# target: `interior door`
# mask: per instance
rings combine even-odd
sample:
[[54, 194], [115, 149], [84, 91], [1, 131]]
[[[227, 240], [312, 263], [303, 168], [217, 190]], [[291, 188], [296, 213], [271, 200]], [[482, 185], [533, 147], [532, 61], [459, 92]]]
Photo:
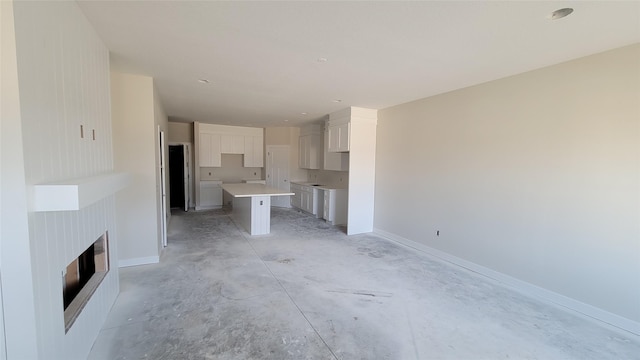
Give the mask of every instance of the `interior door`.
[[[280, 189], [289, 193], [290, 191], [289, 175], [290, 171], [289, 167], [290, 149], [288, 145], [268, 145], [267, 147], [266, 182], [268, 186]], [[281, 207], [290, 207], [290, 201], [289, 196], [275, 196], [271, 198], [271, 205]]]

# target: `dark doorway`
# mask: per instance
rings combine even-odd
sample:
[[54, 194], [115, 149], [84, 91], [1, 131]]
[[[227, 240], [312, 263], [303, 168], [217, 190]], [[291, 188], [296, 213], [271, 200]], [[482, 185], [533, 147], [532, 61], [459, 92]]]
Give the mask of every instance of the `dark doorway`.
[[178, 208], [185, 209], [185, 180], [184, 167], [185, 161], [184, 145], [169, 145], [169, 169], [170, 175], [169, 179], [170, 191], [170, 208]]

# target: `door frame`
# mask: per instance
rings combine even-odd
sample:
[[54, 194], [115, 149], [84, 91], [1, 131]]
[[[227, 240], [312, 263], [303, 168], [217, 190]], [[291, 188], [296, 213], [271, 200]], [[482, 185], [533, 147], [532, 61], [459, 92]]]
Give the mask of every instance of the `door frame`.
[[161, 197], [160, 201], [161, 213], [160, 221], [161, 229], [161, 239], [162, 247], [167, 247], [167, 219], [168, 213], [167, 213], [166, 190], [166, 167], [167, 169], [166, 159], [165, 148], [169, 149], [165, 143], [165, 133], [158, 124], [159, 151], [160, 153], [159, 159], [160, 185]]

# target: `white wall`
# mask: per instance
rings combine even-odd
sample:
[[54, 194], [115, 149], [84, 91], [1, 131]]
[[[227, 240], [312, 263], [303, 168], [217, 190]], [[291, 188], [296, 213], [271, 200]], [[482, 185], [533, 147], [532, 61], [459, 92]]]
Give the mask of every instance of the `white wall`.
[[169, 141], [173, 142], [188, 143], [194, 144], [193, 135], [194, 134], [193, 123], [168, 122]]
[[[159, 255], [163, 248], [163, 233], [165, 237], [170, 216], [170, 192], [169, 179], [170, 177], [168, 163], [169, 159], [168, 152], [168, 138], [169, 134], [168, 121], [168, 117], [163, 108], [157, 89], [153, 85], [153, 105], [154, 129], [156, 129], [155, 142], [155, 150], [156, 200], [157, 208], [156, 210], [158, 226], [157, 250]], [[160, 178], [161, 174], [161, 151], [164, 156], [164, 190], [166, 194], [165, 200], [162, 195], [163, 190]], [[160, 138], [159, 133], [161, 130], [164, 134], [164, 142], [160, 148]], [[162, 202], [164, 202], [165, 213], [163, 214]], [[164, 216], [164, 224], [161, 217]]]
[[117, 218], [121, 239], [119, 246], [120, 265], [123, 266], [159, 262], [160, 227], [159, 214], [160, 201], [159, 196], [158, 160], [159, 150], [156, 124], [162, 121], [156, 119], [157, 110], [155, 106], [153, 79], [146, 76], [135, 75], [111, 72], [111, 103], [113, 115], [114, 149], [115, 170], [129, 172], [132, 177], [131, 185], [116, 195]]
[[640, 330], [640, 198], [640, 45], [635, 45], [378, 111], [375, 228], [435, 249], [614, 314], [611, 318]]
[[377, 110], [351, 107], [350, 112], [350, 125], [349, 158], [348, 217], [347, 234], [349, 235], [372, 232], [374, 227], [375, 187], [376, 160]]
[[[18, 221], [9, 228], [14, 231], [11, 237], [6, 237], [4, 222], [2, 241], [2, 275], [8, 358], [80, 359], [86, 357], [118, 293], [118, 270], [113, 267], [82, 311], [69, 332], [65, 334], [61, 275], [66, 266], [108, 229], [111, 242], [110, 257], [117, 263], [117, 247], [118, 237], [115, 221], [115, 198], [111, 196], [78, 211], [54, 212], [29, 212], [23, 197], [26, 191], [28, 205], [33, 184], [89, 176], [113, 170], [109, 94], [109, 56], [108, 51], [74, 2], [14, 2], [14, 13], [20, 114], [6, 122], [3, 111], [2, 136], [12, 136], [11, 165], [12, 196], [17, 197], [10, 216], [2, 209], [3, 220]], [[5, 158], [7, 149], [3, 140], [3, 208], [5, 204]], [[30, 270], [22, 274], [18, 263], [31, 267], [31, 278], [26, 278]], [[5, 76], [5, 35], [3, 31], [3, 87]], [[28, 220], [28, 229], [21, 228], [25, 215]], [[80, 137], [80, 125], [85, 128], [85, 138]], [[24, 323], [16, 324], [15, 317], [23, 318]], [[3, 29], [6, 5], [3, 1]], [[94, 129], [96, 134], [95, 141], [90, 135]], [[31, 330], [35, 318], [35, 335]], [[18, 122], [23, 136], [15, 126]], [[5, 254], [13, 258], [9, 263]], [[24, 293], [25, 298], [14, 298]]]
[[0, 266], [2, 273], [2, 290], [3, 336], [6, 340], [3, 344], [2, 358], [9, 356], [15, 358], [32, 359], [37, 358], [38, 350], [36, 340], [35, 298], [32, 285], [33, 279], [31, 265], [26, 188], [20, 109], [19, 88], [16, 53], [13, 7], [12, 1], [0, 1], [1, 67], [0, 118]]

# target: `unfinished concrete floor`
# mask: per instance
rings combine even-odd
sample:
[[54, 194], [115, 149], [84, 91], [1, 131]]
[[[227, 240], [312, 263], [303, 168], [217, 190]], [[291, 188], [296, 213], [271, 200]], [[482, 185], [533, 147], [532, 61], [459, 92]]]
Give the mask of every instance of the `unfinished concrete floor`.
[[238, 229], [223, 210], [174, 214], [170, 223], [169, 244], [159, 264], [121, 269], [121, 292], [90, 354], [91, 359], [488, 359], [640, 359], [640, 339], [636, 336], [604, 327], [595, 322], [529, 298], [478, 275], [370, 234], [347, 237], [342, 231], [310, 216], [290, 209], [273, 209], [271, 234], [253, 237]]

